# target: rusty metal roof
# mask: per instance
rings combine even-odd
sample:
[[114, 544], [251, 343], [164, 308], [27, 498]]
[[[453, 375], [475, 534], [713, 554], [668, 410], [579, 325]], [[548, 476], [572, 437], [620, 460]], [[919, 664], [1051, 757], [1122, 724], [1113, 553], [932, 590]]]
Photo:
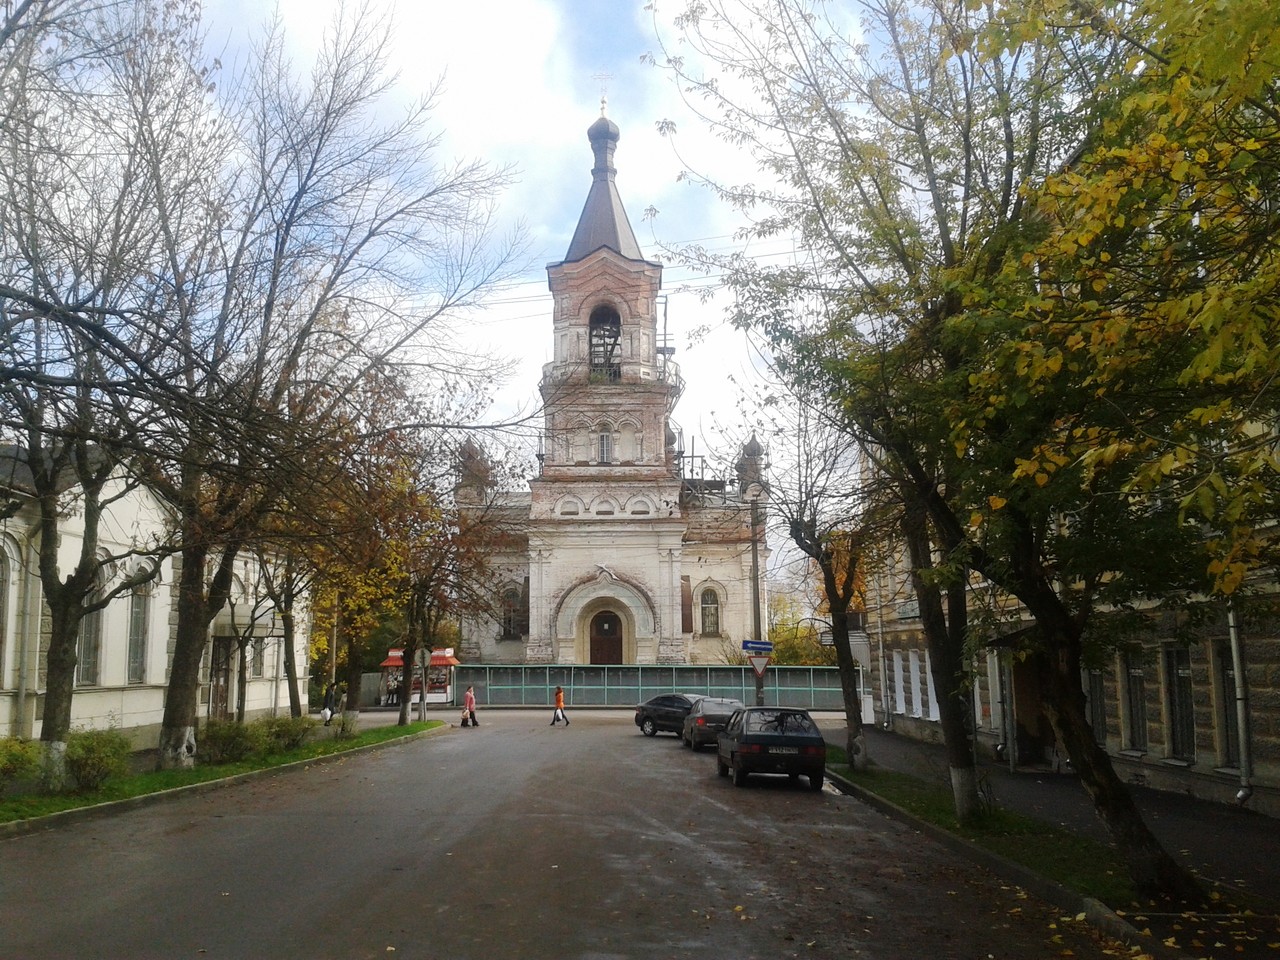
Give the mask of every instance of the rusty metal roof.
[[618, 126], [602, 115], [587, 131], [594, 155], [593, 181], [568, 250], [563, 262], [573, 262], [584, 258], [602, 247], [606, 247], [629, 259], [644, 260], [615, 184], [616, 169], [613, 164], [613, 154], [620, 136]]

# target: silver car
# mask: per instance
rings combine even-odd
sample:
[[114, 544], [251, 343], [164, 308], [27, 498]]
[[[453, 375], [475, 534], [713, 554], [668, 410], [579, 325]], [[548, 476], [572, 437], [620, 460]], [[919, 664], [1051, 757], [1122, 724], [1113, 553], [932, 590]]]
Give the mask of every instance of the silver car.
[[735, 699], [704, 697], [695, 704], [684, 721], [681, 735], [684, 745], [696, 751], [706, 744], [714, 744], [729, 718], [737, 710], [743, 708], [743, 703]]

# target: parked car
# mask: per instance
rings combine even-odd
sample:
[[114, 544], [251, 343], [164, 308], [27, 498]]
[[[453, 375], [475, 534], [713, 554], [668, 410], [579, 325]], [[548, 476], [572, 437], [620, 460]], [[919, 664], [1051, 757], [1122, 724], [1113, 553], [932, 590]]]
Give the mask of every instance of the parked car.
[[635, 723], [646, 736], [653, 737], [659, 730], [681, 734], [684, 720], [693, 706], [702, 696], [698, 694], [673, 693], [654, 696], [636, 707]]
[[798, 708], [776, 707], [745, 707], [732, 714], [718, 740], [717, 771], [720, 776], [727, 776], [732, 769], [735, 786], [744, 786], [749, 773], [787, 774], [793, 781], [802, 775], [807, 777], [810, 788], [815, 791], [821, 790], [825, 777], [825, 741], [817, 725], [807, 711]]
[[683, 722], [682, 739], [684, 745], [697, 751], [705, 744], [714, 744], [720, 732], [724, 730], [726, 723], [735, 711], [743, 708], [744, 704], [736, 699], [709, 697], [702, 697], [695, 703]]

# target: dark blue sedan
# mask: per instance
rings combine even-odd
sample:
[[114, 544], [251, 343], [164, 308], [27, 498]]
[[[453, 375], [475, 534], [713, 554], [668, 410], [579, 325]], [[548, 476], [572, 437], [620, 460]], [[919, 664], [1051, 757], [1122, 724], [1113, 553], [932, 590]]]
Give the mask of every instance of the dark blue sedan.
[[822, 733], [806, 710], [787, 707], [746, 707], [735, 712], [718, 738], [717, 773], [726, 777], [732, 769], [735, 786], [744, 786], [749, 774], [774, 774], [787, 775], [794, 781], [801, 775], [805, 776], [812, 791], [821, 791], [824, 782], [826, 747]]

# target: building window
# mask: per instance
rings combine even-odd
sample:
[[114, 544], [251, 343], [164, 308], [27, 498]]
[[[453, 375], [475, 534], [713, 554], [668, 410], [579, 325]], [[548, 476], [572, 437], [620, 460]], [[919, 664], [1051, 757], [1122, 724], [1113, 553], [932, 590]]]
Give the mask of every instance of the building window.
[[264, 638], [255, 638], [251, 640], [250, 663], [250, 676], [253, 678], [263, 678], [265, 671], [265, 644], [266, 642]]
[[1234, 663], [1230, 646], [1222, 643], [1218, 648], [1220, 686], [1220, 695], [1223, 745], [1222, 756], [1223, 766], [1239, 768], [1240, 756], [1239, 730], [1236, 700], [1237, 695]]
[[501, 616], [501, 639], [508, 640], [521, 639], [521, 625], [522, 603], [521, 592], [513, 586], [503, 592], [501, 600], [502, 605]]
[[904, 670], [902, 651], [893, 651], [893, 679], [894, 701], [894, 713], [904, 715], [906, 712], [905, 695]]
[[917, 718], [923, 717], [923, 701], [921, 683], [921, 667], [919, 653], [916, 649], [908, 650], [908, 663], [911, 700], [911, 716]]
[[9, 595], [10, 566], [2, 544], [0, 546], [0, 688], [4, 688], [5, 666], [5, 655], [7, 647], [7, 640], [6, 627], [8, 622], [7, 609], [7, 599]]
[[600, 306], [592, 312], [589, 322], [590, 375], [592, 380], [606, 382], [617, 382], [621, 379], [620, 358], [621, 326], [619, 314], [609, 306]]
[[1147, 731], [1145, 679], [1141, 658], [1135, 655], [1125, 655], [1126, 703], [1126, 748], [1133, 751], [1146, 751], [1148, 746]]
[[149, 584], [140, 584], [133, 589], [130, 598], [127, 677], [128, 683], [142, 683], [145, 679], [145, 665], [146, 661], [151, 590]]
[[[76, 685], [97, 685], [99, 681], [103, 608], [98, 608], [84, 615], [80, 621], [77, 648]], [[88, 598], [88, 602], [97, 602], [96, 594]]]
[[1104, 673], [1100, 670], [1091, 669], [1086, 672], [1086, 691], [1090, 725], [1092, 729], [1095, 742], [1102, 746], [1106, 745], [1106, 710]]
[[720, 604], [718, 596], [714, 589], [708, 588], [702, 591], [700, 599], [702, 634], [706, 636], [718, 636], [720, 632]]
[[598, 438], [597, 462], [603, 464], [608, 464], [613, 462], [613, 436], [612, 431], [606, 428], [599, 433]]
[[1164, 648], [1165, 672], [1169, 733], [1169, 754], [1172, 758], [1189, 761], [1195, 760], [1195, 724], [1191, 668], [1189, 651], [1186, 647], [1169, 645]]
[[932, 674], [930, 654], [926, 649], [923, 668], [924, 678], [924, 693], [925, 699], [924, 714], [930, 721], [938, 721], [940, 717], [938, 702]]

